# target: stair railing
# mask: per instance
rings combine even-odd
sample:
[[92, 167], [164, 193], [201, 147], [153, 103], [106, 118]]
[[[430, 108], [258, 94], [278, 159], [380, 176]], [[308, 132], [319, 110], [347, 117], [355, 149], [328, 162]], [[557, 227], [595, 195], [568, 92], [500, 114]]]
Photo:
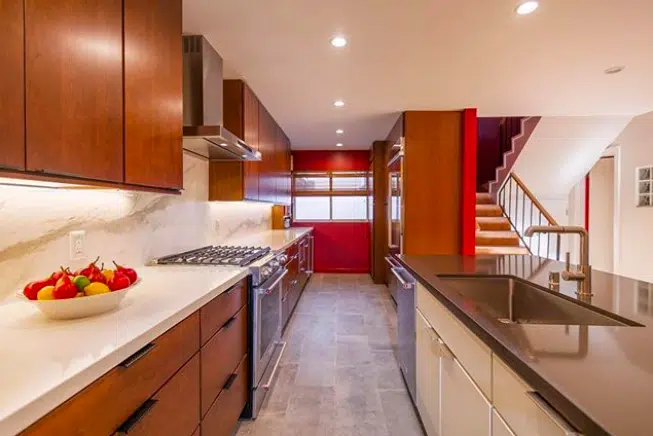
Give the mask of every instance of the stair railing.
[[543, 225], [558, 226], [557, 222], [537, 199], [520, 178], [515, 173], [511, 172], [497, 193], [497, 202], [502, 209], [504, 214], [509, 220], [512, 228], [518, 235], [523, 245], [528, 249], [530, 253], [542, 257], [560, 260], [560, 251], [561, 235], [538, 233], [531, 237], [524, 237], [525, 230], [532, 225]]

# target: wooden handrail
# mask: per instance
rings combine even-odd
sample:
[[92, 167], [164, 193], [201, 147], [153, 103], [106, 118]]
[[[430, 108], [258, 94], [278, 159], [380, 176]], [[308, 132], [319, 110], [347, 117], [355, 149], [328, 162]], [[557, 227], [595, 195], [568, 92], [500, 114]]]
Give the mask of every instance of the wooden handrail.
[[530, 190], [519, 177], [512, 171], [504, 184], [507, 183], [510, 178], [513, 178], [519, 187], [524, 191], [527, 196], [536, 207], [548, 221], [549, 221], [550, 225], [557, 226], [558, 224], [557, 222], [549, 213]]

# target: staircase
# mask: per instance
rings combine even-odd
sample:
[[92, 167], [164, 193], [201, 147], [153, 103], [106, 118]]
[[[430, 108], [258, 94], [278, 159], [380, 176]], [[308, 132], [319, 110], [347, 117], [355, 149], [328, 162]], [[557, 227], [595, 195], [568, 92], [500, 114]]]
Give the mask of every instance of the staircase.
[[520, 239], [518, 234], [512, 230], [509, 219], [504, 214], [502, 208], [493, 201], [492, 196], [488, 193], [476, 193], [476, 254], [495, 254], [504, 255], [513, 254], [518, 255], [529, 254], [528, 248], [520, 246]]

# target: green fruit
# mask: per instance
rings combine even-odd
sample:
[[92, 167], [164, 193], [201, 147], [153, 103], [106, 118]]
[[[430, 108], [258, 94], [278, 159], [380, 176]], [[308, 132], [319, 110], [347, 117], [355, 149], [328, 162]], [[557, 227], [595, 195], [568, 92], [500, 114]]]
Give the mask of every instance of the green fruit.
[[73, 279], [73, 283], [75, 284], [77, 288], [80, 292], [84, 291], [85, 287], [91, 284], [91, 281], [86, 277], [82, 275], [78, 275]]

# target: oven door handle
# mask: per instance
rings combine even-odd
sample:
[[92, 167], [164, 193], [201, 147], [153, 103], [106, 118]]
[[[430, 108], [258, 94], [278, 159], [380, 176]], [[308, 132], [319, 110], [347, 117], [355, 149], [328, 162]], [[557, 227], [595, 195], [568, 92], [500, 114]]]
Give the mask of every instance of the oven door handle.
[[260, 295], [264, 295], [262, 294], [268, 295], [274, 292], [274, 289], [288, 273], [288, 269], [285, 269], [279, 276], [271, 285], [264, 287], [258, 288], [260, 289], [256, 292]]

